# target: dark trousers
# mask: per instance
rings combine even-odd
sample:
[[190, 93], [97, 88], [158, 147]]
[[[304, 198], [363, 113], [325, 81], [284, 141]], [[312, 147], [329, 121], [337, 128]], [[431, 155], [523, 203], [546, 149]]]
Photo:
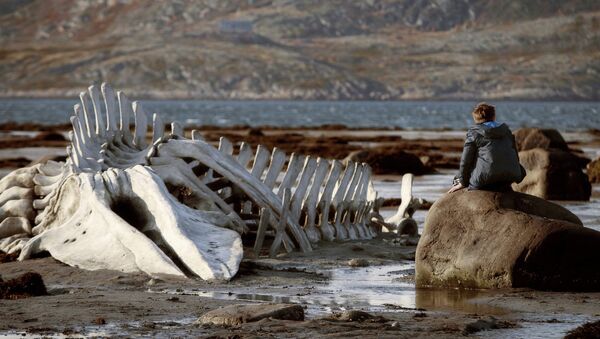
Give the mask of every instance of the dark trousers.
[[477, 187], [469, 185], [468, 190], [482, 190], [498, 192], [511, 192], [513, 191], [510, 183], [502, 182], [504, 183], [495, 183]]

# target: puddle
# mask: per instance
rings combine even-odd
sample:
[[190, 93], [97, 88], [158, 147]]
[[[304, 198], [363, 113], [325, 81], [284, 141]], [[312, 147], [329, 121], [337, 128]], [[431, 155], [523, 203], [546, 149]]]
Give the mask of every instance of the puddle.
[[255, 288], [243, 288], [233, 291], [227, 291], [169, 290], [148, 290], [152, 293], [181, 294], [194, 295], [216, 299], [299, 304], [306, 306], [307, 318], [328, 314], [334, 311], [353, 309], [358, 309], [370, 312], [415, 312], [421, 309], [443, 311], [455, 311], [467, 313], [492, 315], [507, 314], [506, 310], [488, 305], [470, 302], [470, 299], [490, 295], [489, 291], [461, 290], [415, 289], [414, 283], [403, 281], [414, 274], [414, 262], [407, 262], [402, 264], [356, 268], [337, 268], [321, 271], [328, 279], [327, 284], [301, 287], [295, 294], [288, 290], [283, 292], [279, 290], [258, 293]]
[[[50, 330], [36, 329], [25, 331], [7, 331], [0, 333], [0, 338], [54, 338], [58, 339], [69, 338], [97, 338], [120, 337], [140, 337], [142, 332], [144, 337], [163, 338], [186, 337], [186, 329], [181, 327], [190, 325], [196, 321], [198, 317], [189, 317], [189, 318], [143, 322], [139, 321], [127, 322], [122, 323], [116, 322], [112, 322], [102, 325], [75, 327], [69, 328], [60, 332], [54, 332]], [[149, 331], [152, 335], [148, 335]]]
[[508, 339], [519, 338], [538, 339], [563, 338], [567, 332], [585, 323], [593, 320], [593, 318], [585, 315], [561, 314], [555, 314], [550, 316], [546, 315], [540, 315], [532, 313], [520, 314], [521, 318], [518, 321], [518, 327], [479, 332], [474, 336], [480, 338], [497, 338]]

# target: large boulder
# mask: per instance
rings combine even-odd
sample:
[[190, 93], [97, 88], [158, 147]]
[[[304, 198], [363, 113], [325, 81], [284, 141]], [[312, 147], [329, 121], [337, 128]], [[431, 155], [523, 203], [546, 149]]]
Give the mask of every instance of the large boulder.
[[591, 193], [591, 186], [587, 176], [582, 170], [581, 158], [569, 152], [557, 149], [548, 149], [536, 148], [519, 152], [519, 158], [522, 166], [526, 169], [527, 175], [519, 184], [513, 184], [513, 189], [516, 191], [533, 195], [546, 199], [553, 200], [581, 200], [585, 201], [589, 200]]
[[424, 165], [418, 156], [393, 147], [376, 147], [352, 152], [346, 157], [345, 161], [363, 162], [369, 164], [372, 169], [374, 174], [393, 174], [402, 175], [407, 173], [411, 173], [415, 175], [419, 175], [431, 173], [432, 169]]
[[568, 151], [569, 149], [567, 144], [561, 134], [555, 129], [524, 128], [522, 128], [515, 131], [514, 134], [518, 150], [521, 151], [537, 148], [547, 149], [552, 148]]
[[430, 209], [416, 253], [416, 286], [487, 288], [526, 287], [547, 290], [600, 291], [600, 232], [584, 227], [576, 216], [561, 206], [533, 196], [515, 192], [504, 193], [462, 190], [442, 197]]

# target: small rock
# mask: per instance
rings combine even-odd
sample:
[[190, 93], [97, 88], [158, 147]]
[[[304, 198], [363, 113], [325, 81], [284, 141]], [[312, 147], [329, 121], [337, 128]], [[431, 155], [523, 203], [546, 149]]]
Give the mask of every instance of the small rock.
[[19, 299], [28, 297], [39, 296], [48, 294], [42, 278], [40, 274], [33, 272], [28, 272], [16, 278], [1, 282], [0, 283], [0, 299]]
[[490, 317], [486, 319], [480, 319], [472, 323], [470, 323], [465, 326], [464, 333], [466, 334], [470, 334], [486, 330], [497, 329], [498, 327], [497, 321], [494, 317]]
[[271, 318], [281, 320], [289, 320], [300, 321], [304, 320], [304, 311], [301, 305], [279, 304], [257, 304], [253, 305], [232, 305], [220, 308], [203, 314], [196, 322], [198, 324], [207, 324], [233, 326], [238, 325], [243, 323], [254, 322], [267, 318]]
[[14, 253], [8, 254], [2, 251], [0, 251], [0, 263], [6, 263], [14, 261], [16, 261], [20, 253], [20, 251], [18, 251]]
[[143, 328], [150, 329], [154, 329], [156, 328], [156, 324], [154, 322], [150, 321], [146, 321], [141, 324], [141, 325]]
[[587, 323], [572, 330], [568, 332], [564, 339], [585, 339], [600, 338], [600, 320], [595, 321]]
[[365, 267], [369, 266], [369, 262], [365, 259], [359, 258], [353, 258], [355, 259], [351, 259], [348, 263], [348, 266], [353, 267]]
[[359, 252], [364, 251], [364, 248], [358, 245], [353, 245], [351, 248], [351, 250], [355, 252]]
[[591, 162], [587, 165], [587, 173], [590, 183], [600, 183], [600, 158], [598, 158]]
[[398, 321], [394, 321], [390, 326], [395, 328], [399, 328], [400, 327], [400, 323]]
[[92, 323], [98, 325], [105, 325], [106, 323], [106, 322], [105, 318], [101, 317], [99, 317], [95, 319]]
[[386, 322], [387, 320], [386, 318], [379, 316], [375, 316], [368, 313], [364, 311], [356, 310], [346, 310], [341, 313], [333, 314], [332, 319], [340, 321], [355, 322], [363, 322], [367, 321], [372, 322]]
[[176, 302], [180, 302], [180, 299], [177, 297], [171, 297], [166, 299], [168, 300], [166, 301]]

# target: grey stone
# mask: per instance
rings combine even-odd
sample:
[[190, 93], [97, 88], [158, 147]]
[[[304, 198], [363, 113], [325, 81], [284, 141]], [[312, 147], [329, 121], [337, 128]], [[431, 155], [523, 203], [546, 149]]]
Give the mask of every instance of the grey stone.
[[269, 318], [281, 320], [289, 320], [300, 321], [304, 320], [304, 311], [301, 305], [281, 304], [254, 304], [252, 305], [231, 305], [207, 312], [200, 317], [196, 323], [201, 324], [207, 324], [233, 326], [245, 323], [258, 321], [262, 319]]

